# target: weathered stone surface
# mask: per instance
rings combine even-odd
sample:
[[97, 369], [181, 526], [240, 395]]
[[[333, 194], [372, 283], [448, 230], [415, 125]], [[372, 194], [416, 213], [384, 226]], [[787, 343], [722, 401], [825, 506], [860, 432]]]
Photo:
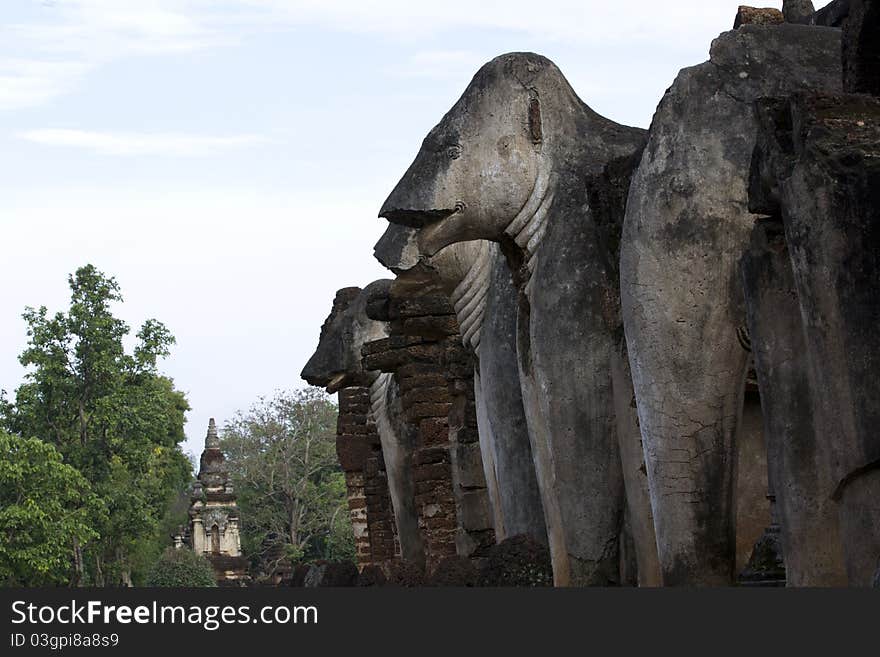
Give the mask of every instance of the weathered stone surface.
[[218, 586], [243, 586], [250, 583], [249, 563], [247, 558], [242, 556], [240, 542], [240, 519], [235, 493], [231, 484], [224, 454], [220, 448], [220, 442], [215, 421], [210, 418], [205, 441], [205, 448], [200, 457], [200, 468], [191, 493], [191, 502], [189, 510], [189, 523], [184, 536], [175, 536], [175, 546], [182, 550], [185, 542], [196, 554], [204, 556], [210, 561], [216, 577]]
[[848, 18], [843, 31], [843, 80], [844, 90], [848, 92], [880, 95], [880, 2], [876, 0], [850, 0], [850, 8]]
[[432, 258], [419, 254], [416, 230], [391, 223], [375, 248], [375, 255], [380, 262], [403, 278], [426, 276], [426, 269], [435, 272], [456, 313], [455, 327], [462, 326], [462, 341], [478, 361], [474, 376], [474, 391], [483, 475], [492, 507], [496, 540], [502, 540], [508, 535], [528, 534], [540, 541], [546, 541], [546, 530], [522, 402], [516, 358], [516, 292], [506, 263], [495, 245], [482, 240], [449, 245]]
[[477, 585], [479, 578], [479, 572], [472, 560], [459, 556], [443, 559], [428, 577], [428, 586], [473, 587]]
[[[407, 318], [439, 317], [445, 315], [454, 316], [455, 312], [448, 297], [444, 295], [435, 295], [413, 298], [398, 298], [393, 300], [390, 310], [396, 317]], [[418, 332], [411, 335], [422, 335]]]
[[395, 521], [403, 559], [423, 567], [426, 556], [426, 548], [419, 527], [419, 521], [415, 473], [412, 463], [416, 440], [414, 428], [407, 422], [402, 395], [394, 378], [387, 374], [379, 374], [370, 387], [371, 409], [382, 444], [382, 450], [394, 512]]
[[880, 545], [880, 442], [875, 428], [880, 420], [880, 382], [876, 375], [880, 361], [880, 335], [876, 329], [880, 316], [877, 294], [880, 272], [880, 99], [859, 95], [828, 96], [797, 94], [780, 104], [762, 126], [770, 133], [765, 142], [782, 152], [766, 161], [778, 168], [778, 205], [785, 232], [804, 331], [804, 348], [819, 450], [824, 450], [834, 487], [831, 497], [837, 501], [840, 514], [840, 530], [849, 585], [869, 586], [876, 568]]
[[400, 412], [412, 436], [412, 455], [409, 468], [415, 485], [415, 507], [420, 535], [425, 549], [426, 568], [430, 572], [444, 559], [455, 555], [477, 559], [494, 541], [491, 513], [479, 450], [471, 448], [477, 440], [473, 384], [473, 361], [463, 345], [448, 297], [427, 270], [419, 270], [418, 275], [429, 275], [427, 279], [402, 276], [391, 286], [387, 308], [391, 334], [389, 338], [364, 346], [364, 367], [380, 367], [399, 390]]
[[344, 471], [349, 471], [362, 470], [365, 466], [366, 461], [370, 451], [368, 446], [364, 440], [359, 436], [350, 436], [345, 438], [341, 437], [337, 440], [336, 447], [337, 456], [341, 467]]
[[782, 550], [779, 532], [777, 526], [762, 534], [755, 544], [747, 563], [738, 578], [738, 584], [749, 586], [778, 587], [786, 585], [786, 568], [782, 558]]
[[785, 21], [789, 23], [806, 24], [811, 23], [815, 10], [812, 0], [783, 0], [783, 4], [782, 11]]
[[340, 289], [335, 296], [330, 315], [322, 326], [318, 347], [301, 372], [301, 377], [312, 385], [327, 388], [328, 392], [333, 393], [346, 386], [368, 384], [370, 377], [362, 367], [360, 348], [365, 343], [386, 337], [388, 329], [384, 324], [368, 317], [365, 310], [369, 299], [377, 297], [386, 297], [391, 281], [383, 280], [374, 282], [364, 290], [354, 287]]
[[[636, 568], [628, 568], [635, 573], [635, 581], [642, 586], [659, 586], [661, 582], [653, 518], [642, 442], [625, 339], [623, 335], [622, 320], [618, 314], [614, 332], [615, 346], [610, 362], [615, 417], [627, 503], [625, 530], [623, 540], [632, 544], [631, 555], [635, 558]], [[614, 283], [613, 293], [616, 300], [620, 294], [617, 288], [620, 239], [625, 207], [632, 176], [642, 156], [641, 148], [630, 155], [613, 160], [604, 167], [602, 173], [588, 179], [587, 186], [590, 207], [599, 227], [600, 242], [610, 255], [609, 262], [613, 272], [610, 278]], [[626, 565], [629, 554], [620, 561]]]
[[348, 502], [355, 540], [358, 563], [361, 567], [383, 563], [399, 556], [399, 546], [393, 508], [386, 469], [376, 425], [371, 412], [369, 387], [345, 387], [339, 391], [339, 411], [337, 427], [337, 453], [341, 467], [345, 472]]
[[739, 6], [733, 25], [733, 29], [737, 29], [744, 25], [773, 25], [782, 23], [786, 20], [783, 14], [780, 10], [773, 8], [758, 8], [747, 6]]
[[737, 471], [735, 490], [735, 552], [734, 571], [739, 574], [747, 563], [753, 552], [754, 547], [771, 522], [770, 507], [768, 497], [768, 472], [767, 453], [763, 431], [762, 404], [757, 391], [745, 390], [741, 420], [736, 445]]
[[819, 26], [834, 27], [843, 27], [846, 23], [850, 8], [850, 0], [834, 0], [817, 11], [811, 19], [810, 24]]
[[549, 552], [546, 546], [533, 540], [526, 536], [516, 536], [504, 540], [490, 550], [485, 563], [480, 572], [479, 585], [487, 586], [547, 587], [553, 584], [553, 574]]
[[[784, 241], [782, 224], [778, 220], [764, 219], [756, 222], [750, 245], [741, 262], [750, 339], [760, 386], [769, 464], [779, 516], [782, 550], [785, 556], [787, 586], [844, 586], [846, 581], [836, 504], [831, 499], [834, 482], [822, 453], [813, 419], [812, 394], [808, 381], [803, 329], [787, 246]], [[764, 135], [776, 133], [761, 128], [755, 153], [768, 152]], [[767, 120], [766, 104], [758, 110], [760, 124]], [[752, 188], [752, 197], [767, 198], [762, 191]]]
[[735, 447], [748, 354], [736, 336], [745, 321], [737, 264], [747, 245], [753, 220], [747, 209], [747, 179], [756, 136], [752, 101], [766, 95], [784, 95], [801, 88], [839, 90], [840, 31], [785, 23], [777, 26], [745, 25], [714, 40], [709, 62], [682, 70], [658, 106], [643, 159], [633, 179], [628, 201], [621, 250], [621, 294], [624, 322], [644, 444], [664, 584], [727, 585], [734, 581], [735, 539], [733, 507]]
[[547, 543], [547, 534], [539, 487], [523, 404], [516, 353], [517, 292], [509, 269], [498, 248], [494, 245], [481, 330], [478, 372], [475, 377], [479, 394], [477, 400], [481, 437], [485, 431], [490, 433], [493, 447], [495, 472], [498, 483], [498, 502], [503, 530], [495, 533], [499, 542], [511, 536], [526, 535], [541, 543]]
[[584, 178], [601, 173], [604, 164], [637, 151], [644, 143], [644, 131], [615, 124], [586, 108], [551, 61], [530, 53], [502, 55], [482, 68], [454, 107], [429, 134], [413, 164], [386, 201], [380, 214], [393, 222], [419, 227], [419, 251], [431, 256], [451, 243], [479, 239], [499, 241], [519, 291], [517, 350], [524, 403], [553, 559], [555, 580], [559, 585], [619, 583], [619, 542], [623, 519], [624, 489], [617, 438], [610, 364], [615, 348], [615, 318], [619, 318], [612, 254], [601, 241], [597, 218], [589, 214]]
[[402, 561], [404, 562], [393, 562], [388, 566], [387, 585], [391, 586], [406, 587], [419, 587], [425, 585], [425, 575], [424, 568], [411, 562]]
[[[422, 565], [425, 557], [415, 506], [415, 485], [412, 470], [413, 429], [405, 420], [397, 384], [387, 375], [381, 375], [364, 367], [361, 352], [365, 343], [388, 338], [388, 323], [371, 319], [366, 312], [367, 307], [386, 301], [391, 281], [380, 280], [364, 288], [345, 288], [337, 293], [330, 315], [322, 327], [319, 343], [315, 353], [303, 369], [301, 376], [311, 384], [327, 388], [328, 392], [340, 392], [340, 412], [337, 429], [337, 452], [344, 470], [360, 476], [347, 476], [348, 494], [360, 565], [383, 562], [394, 557], [392, 550], [396, 536], [402, 558]], [[385, 493], [386, 487], [390, 497], [393, 523]], [[378, 433], [378, 447], [371, 438]], [[375, 494], [367, 494], [367, 489], [376, 490]]]

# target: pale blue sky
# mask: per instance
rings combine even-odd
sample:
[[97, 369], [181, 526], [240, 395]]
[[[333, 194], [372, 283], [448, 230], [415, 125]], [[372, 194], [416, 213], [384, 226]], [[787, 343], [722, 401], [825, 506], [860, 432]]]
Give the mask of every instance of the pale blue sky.
[[424, 135], [454, 103], [480, 65], [502, 52], [530, 49], [554, 60], [586, 103], [615, 121], [647, 127], [659, 99], [680, 68], [706, 60], [711, 39], [732, 25], [738, 2], [725, 0], [594, 2], [590, 0], [477, 2], [234, 0], [2, 0], [0, 7], [0, 387], [12, 393], [24, 374], [16, 358], [25, 345], [24, 305], [66, 306], [66, 275], [89, 261], [119, 280], [127, 301], [118, 311], [134, 328], [149, 316], [165, 322], [179, 341], [163, 368], [190, 397], [187, 450], [200, 453], [208, 417], [223, 421], [275, 389], [303, 386], [298, 374], [315, 345], [336, 288], [365, 284], [386, 274], [372, 258], [372, 246], [386, 227], [376, 211], [416, 153]]

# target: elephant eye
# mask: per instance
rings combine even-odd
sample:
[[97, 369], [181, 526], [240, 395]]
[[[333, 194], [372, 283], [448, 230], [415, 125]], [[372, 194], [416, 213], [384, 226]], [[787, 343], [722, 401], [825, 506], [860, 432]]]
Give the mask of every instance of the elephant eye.
[[447, 146], [446, 150], [447, 156], [451, 159], [457, 159], [461, 156], [462, 150], [461, 146], [458, 143], [453, 145]]

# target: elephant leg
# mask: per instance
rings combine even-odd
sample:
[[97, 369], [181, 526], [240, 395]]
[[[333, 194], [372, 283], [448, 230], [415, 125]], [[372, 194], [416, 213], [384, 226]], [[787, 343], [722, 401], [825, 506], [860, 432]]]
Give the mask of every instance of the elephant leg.
[[625, 353], [616, 352], [612, 356], [611, 368], [617, 429], [627, 505], [629, 527], [632, 535], [638, 568], [638, 585], [654, 587], [662, 584], [657, 548], [644, 455], [628, 359]]
[[496, 453], [496, 446], [489, 414], [487, 409], [479, 372], [475, 370], [474, 377], [474, 386], [476, 414], [479, 438], [479, 444], [484, 474], [490, 503], [492, 507], [496, 543], [508, 538], [497, 474]]
[[[611, 340], [602, 334], [603, 329], [588, 330], [579, 316], [570, 326], [562, 314], [557, 311], [554, 316], [533, 317], [527, 365], [522, 373], [524, 399], [530, 432], [534, 434], [535, 458], [545, 482], [545, 504], [556, 583], [577, 586], [616, 585], [620, 583], [619, 544], [625, 498], [616, 427], [610, 370]], [[559, 349], [560, 343], [570, 345], [570, 349]], [[546, 502], [551, 497], [549, 514]]]
[[[539, 473], [545, 478], [545, 510], [549, 530], [558, 534], [550, 538], [555, 580], [577, 586], [620, 584], [620, 537], [626, 504], [616, 422], [611, 367], [615, 344], [609, 324], [610, 287], [601, 249], [589, 221], [557, 218], [546, 233], [519, 311], [517, 345], [526, 414], [534, 446], [538, 444]], [[548, 512], [547, 497], [554, 506]]]
[[499, 503], [507, 537], [526, 535], [543, 544], [547, 543], [545, 520], [523, 403], [516, 350], [517, 292], [505, 261], [497, 255], [492, 267], [479, 348], [479, 373], [482, 383], [482, 398], [494, 443], [494, 454], [498, 484]]
[[425, 554], [415, 501], [415, 484], [412, 474], [413, 439], [410, 426], [406, 422], [398, 386], [392, 374], [382, 374], [371, 387], [371, 395], [374, 399], [373, 408], [386, 468], [388, 483], [401, 550], [401, 555], [404, 560], [424, 566]]
[[[619, 543], [624, 502], [623, 485], [609, 384], [605, 389], [587, 376], [567, 378], [565, 382], [552, 382], [541, 376], [524, 378], [523, 392], [530, 432], [534, 437], [535, 458], [543, 495], [555, 584], [565, 586], [616, 585], [620, 583], [619, 565]], [[601, 402], [597, 399], [605, 395], [609, 397]]]
[[752, 244], [741, 261], [750, 338], [760, 390], [769, 463], [777, 505], [788, 586], [845, 586], [847, 581], [841, 543], [837, 506], [831, 499], [835, 481], [824, 458], [814, 422], [812, 403], [813, 394], [808, 379], [803, 327], [788, 252], [782, 239], [782, 225], [777, 222], [762, 219], [755, 227]]
[[[845, 96], [840, 99], [817, 97], [792, 100], [795, 125], [806, 126], [795, 134], [799, 158], [782, 189], [783, 220], [805, 332], [805, 346], [818, 430], [826, 447], [836, 483], [835, 497], [839, 505], [841, 534], [850, 586], [870, 586], [880, 558], [880, 438], [876, 429], [880, 423], [880, 302], [880, 151], [870, 117], [879, 115], [880, 100], [859, 96]], [[842, 169], [840, 162], [859, 162], [858, 166]], [[852, 130], [861, 121], [865, 131]]]
[[849, 483], [840, 494], [840, 526], [846, 549], [847, 570], [850, 584], [854, 586], [870, 587], [875, 580], [876, 574], [880, 569], [880, 469], [874, 469], [858, 476]]
[[770, 524], [770, 508], [768, 496], [769, 483], [768, 476], [767, 447], [765, 443], [762, 410], [762, 402], [754, 391], [747, 391], [744, 398], [742, 416], [738, 432], [736, 448], [735, 508], [736, 546], [735, 573], [740, 574], [752, 555], [756, 543], [761, 537]]
[[521, 386], [524, 410], [527, 423], [535, 469], [545, 520], [549, 550], [553, 572], [554, 586], [573, 586], [569, 554], [566, 547], [565, 524], [557, 490], [551, 436], [544, 407], [545, 399], [541, 391], [529, 377], [521, 376]]
[[661, 569], [665, 585], [711, 586], [733, 584], [735, 552], [735, 441], [740, 421], [748, 354], [738, 339], [736, 327], [742, 324], [734, 297], [736, 234], [711, 234], [706, 242], [677, 240], [673, 233], [665, 242], [661, 234], [646, 246], [625, 233], [621, 254], [621, 295], [624, 324], [644, 446]]

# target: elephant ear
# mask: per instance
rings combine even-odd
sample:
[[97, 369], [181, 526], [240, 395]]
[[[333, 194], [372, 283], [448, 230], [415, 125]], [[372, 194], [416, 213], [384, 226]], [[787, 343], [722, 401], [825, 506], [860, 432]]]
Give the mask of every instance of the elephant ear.
[[530, 89], [528, 107], [528, 124], [530, 137], [533, 144], [541, 144], [543, 140], [543, 131], [541, 109], [539, 98], [536, 89]]

